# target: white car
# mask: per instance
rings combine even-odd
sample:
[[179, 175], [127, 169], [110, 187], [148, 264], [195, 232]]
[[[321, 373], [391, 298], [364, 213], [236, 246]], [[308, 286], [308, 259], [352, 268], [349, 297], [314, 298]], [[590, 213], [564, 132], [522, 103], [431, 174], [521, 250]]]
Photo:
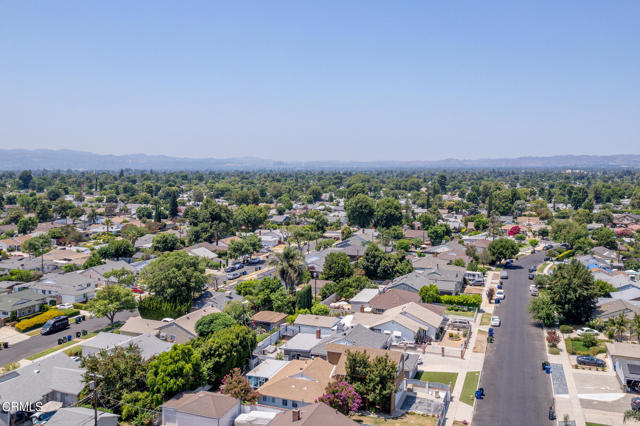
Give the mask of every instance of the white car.
[[538, 296], [539, 292], [537, 286], [533, 284], [529, 286], [529, 290], [531, 295], [534, 296]]
[[491, 319], [490, 325], [496, 327], [500, 326], [501, 325], [501, 321], [499, 316], [492, 316]]
[[64, 303], [66, 304], [61, 304], [56, 306], [57, 309], [71, 309], [73, 308], [73, 304], [71, 303]]
[[598, 331], [587, 327], [585, 327], [578, 330], [577, 329], [577, 334], [578, 336], [582, 336], [586, 334], [592, 334], [597, 335], [598, 333]]
[[496, 299], [504, 300], [505, 299], [505, 295], [504, 290], [500, 289], [496, 291], [495, 298]]

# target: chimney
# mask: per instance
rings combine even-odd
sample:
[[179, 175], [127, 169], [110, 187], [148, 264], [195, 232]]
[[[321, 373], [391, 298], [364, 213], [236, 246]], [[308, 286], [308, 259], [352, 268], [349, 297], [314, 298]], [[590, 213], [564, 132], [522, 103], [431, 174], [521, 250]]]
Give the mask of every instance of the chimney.
[[316, 338], [319, 339], [321, 338], [321, 331], [322, 330], [318, 329], [316, 331]]
[[361, 305], [360, 307], [360, 311], [361, 313], [365, 312], [365, 308], [364, 305]]
[[300, 414], [300, 410], [296, 409], [297, 410], [292, 410], [292, 422], [296, 422], [300, 420], [301, 416]]

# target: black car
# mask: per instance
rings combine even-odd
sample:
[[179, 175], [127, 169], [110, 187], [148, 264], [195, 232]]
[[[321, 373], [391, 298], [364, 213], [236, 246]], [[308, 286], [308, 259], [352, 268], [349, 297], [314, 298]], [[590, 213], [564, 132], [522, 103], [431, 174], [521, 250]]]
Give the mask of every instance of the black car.
[[41, 329], [41, 335], [45, 335], [54, 333], [65, 329], [69, 327], [69, 322], [66, 316], [62, 315], [51, 319], [46, 322]]
[[587, 355], [583, 355], [585, 356], [578, 356], [577, 359], [577, 363], [580, 365], [591, 366], [600, 367], [604, 367], [607, 365], [604, 361], [593, 356]]
[[530, 280], [533, 280], [535, 276], [535, 275], [534, 273], [530, 273], [528, 277], [529, 277]]
[[548, 244], [544, 246], [543, 249], [544, 250], [549, 250], [553, 248], [553, 245], [549, 244]]

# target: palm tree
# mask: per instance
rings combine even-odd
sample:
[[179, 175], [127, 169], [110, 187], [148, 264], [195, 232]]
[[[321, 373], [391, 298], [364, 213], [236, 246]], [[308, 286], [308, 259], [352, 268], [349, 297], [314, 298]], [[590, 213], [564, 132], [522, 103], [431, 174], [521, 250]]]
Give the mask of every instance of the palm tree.
[[91, 224], [94, 224], [96, 221], [98, 214], [97, 215], [97, 211], [93, 206], [89, 212], [88, 211], [87, 218]]
[[293, 247], [285, 247], [283, 251], [279, 253], [275, 253], [275, 257], [269, 263], [276, 266], [276, 275], [284, 282], [286, 287], [292, 292], [304, 268], [304, 263], [302, 253]]
[[630, 335], [633, 336], [635, 335], [639, 343], [640, 343], [640, 315], [636, 314], [635, 314], [633, 319], [631, 320], [630, 329]]
[[108, 234], [110, 230], [110, 227], [113, 223], [111, 219], [107, 218], [105, 221], [105, 224], [107, 231]]
[[627, 329], [627, 320], [624, 314], [621, 313], [616, 317], [609, 319], [609, 328], [614, 334], [617, 338], [618, 341], [621, 341], [624, 333]]

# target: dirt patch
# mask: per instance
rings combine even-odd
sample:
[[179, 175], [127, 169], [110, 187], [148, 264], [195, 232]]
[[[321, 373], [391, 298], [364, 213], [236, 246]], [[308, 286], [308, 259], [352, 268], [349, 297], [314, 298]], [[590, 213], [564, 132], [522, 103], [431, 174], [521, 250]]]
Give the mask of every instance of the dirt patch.
[[465, 289], [464, 293], [469, 294], [482, 294], [484, 290], [484, 287], [482, 286], [467, 286]]
[[459, 331], [447, 331], [441, 342], [441, 344], [448, 347], [457, 348], [461, 348], [463, 344], [466, 339], [463, 335], [463, 330]]
[[478, 353], [484, 353], [486, 352], [487, 344], [487, 340], [488, 332], [479, 329], [476, 339], [473, 350], [473, 352]]

